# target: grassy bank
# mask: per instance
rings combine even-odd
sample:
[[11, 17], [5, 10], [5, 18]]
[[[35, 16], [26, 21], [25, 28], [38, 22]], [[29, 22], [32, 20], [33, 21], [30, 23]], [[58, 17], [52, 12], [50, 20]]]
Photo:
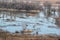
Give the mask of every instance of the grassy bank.
[[36, 35], [26, 34], [12, 34], [5, 32], [0, 32], [0, 40], [60, 40], [60, 36], [56, 36], [46, 35], [38, 35], [40, 36]]

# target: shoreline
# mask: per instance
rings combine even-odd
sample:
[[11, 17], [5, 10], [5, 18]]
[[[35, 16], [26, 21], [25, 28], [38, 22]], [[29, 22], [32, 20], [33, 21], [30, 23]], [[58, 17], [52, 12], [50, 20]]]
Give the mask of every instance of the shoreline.
[[23, 10], [11, 9], [4, 8], [0, 8], [0, 11], [6, 11], [17, 12], [31, 12], [35, 13], [36, 12], [40, 12], [40, 10]]

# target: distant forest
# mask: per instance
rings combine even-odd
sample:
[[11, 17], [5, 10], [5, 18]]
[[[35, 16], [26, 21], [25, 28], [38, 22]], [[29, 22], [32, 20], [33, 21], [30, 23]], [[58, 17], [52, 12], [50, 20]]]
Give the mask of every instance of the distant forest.
[[42, 8], [43, 7], [38, 4], [33, 4], [25, 3], [27, 4], [20, 2], [22, 3], [4, 3], [0, 2], [0, 8], [4, 8], [11, 9], [23, 10], [41, 10]]
[[[4, 2], [0, 2], [0, 8], [4, 8], [11, 9], [24, 10], [41, 10], [45, 11], [43, 10], [48, 9], [49, 12], [50, 10], [55, 11], [56, 9], [57, 8], [52, 8], [52, 3], [47, 1], [43, 3], [43, 7], [42, 5], [39, 4], [41, 3], [26, 3], [22, 2], [18, 3], [10, 3]], [[58, 7], [58, 10], [60, 10], [60, 5], [56, 6]], [[57, 4], [60, 4], [60, 2], [57, 2]]]

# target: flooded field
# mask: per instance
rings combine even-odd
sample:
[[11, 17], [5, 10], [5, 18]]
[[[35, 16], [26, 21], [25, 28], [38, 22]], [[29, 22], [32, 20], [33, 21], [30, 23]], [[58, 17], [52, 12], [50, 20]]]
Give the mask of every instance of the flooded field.
[[0, 0], [0, 40], [60, 40], [60, 2], [58, 1], [54, 2], [54, 3], [51, 1], [46, 0], [43, 2], [44, 1], [32, 0], [17, 0], [19, 1], [15, 0]]
[[[53, 15], [51, 17], [47, 17], [49, 18], [47, 19], [43, 12], [35, 13], [31, 13], [29, 14], [31, 15], [26, 15], [30, 13], [25, 13], [15, 12], [2, 12], [1, 10], [0, 15], [0, 29], [3, 29], [1, 30], [7, 31], [11, 33], [15, 33], [17, 30], [20, 34], [22, 30], [31, 30], [32, 32], [30, 34], [34, 35], [38, 34], [39, 35], [44, 34], [53, 35], [51, 34], [56, 35], [60, 35], [60, 29], [55, 23], [55, 19], [52, 17]], [[34, 16], [33, 17], [33, 15], [34, 15]], [[57, 16], [57, 15], [56, 14], [56, 16]], [[29, 34], [29, 33], [28, 33], [28, 34]]]

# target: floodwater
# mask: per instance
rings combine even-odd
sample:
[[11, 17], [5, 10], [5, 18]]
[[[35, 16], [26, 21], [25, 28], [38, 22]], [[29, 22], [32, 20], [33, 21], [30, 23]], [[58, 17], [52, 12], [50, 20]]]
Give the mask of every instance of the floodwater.
[[[55, 25], [55, 19], [51, 17], [50, 17], [47, 19], [44, 14], [43, 12], [36, 13], [34, 14], [33, 12], [32, 16], [31, 15], [30, 16], [26, 14], [29, 14], [29, 13], [19, 13], [19, 12], [13, 12], [13, 13], [12, 12], [0, 12], [0, 26], [1, 28], [0, 29], [4, 30], [4, 31], [9, 31], [10, 33], [15, 33], [17, 31], [21, 32], [25, 28], [26, 30], [32, 30], [33, 32], [31, 34], [36, 34], [37, 31], [38, 33], [40, 35], [40, 34], [56, 34], [56, 35], [60, 35], [60, 28], [57, 27], [57, 25]], [[59, 16], [56, 14], [56, 17]], [[7, 20], [7, 19], [10, 19], [10, 20]], [[13, 22], [12, 19], [13, 19]], [[37, 14], [35, 15], [35, 14]], [[33, 15], [34, 15], [34, 16]], [[52, 15], [53, 16], [53, 15]], [[10, 20], [11, 20], [11, 21]]]

